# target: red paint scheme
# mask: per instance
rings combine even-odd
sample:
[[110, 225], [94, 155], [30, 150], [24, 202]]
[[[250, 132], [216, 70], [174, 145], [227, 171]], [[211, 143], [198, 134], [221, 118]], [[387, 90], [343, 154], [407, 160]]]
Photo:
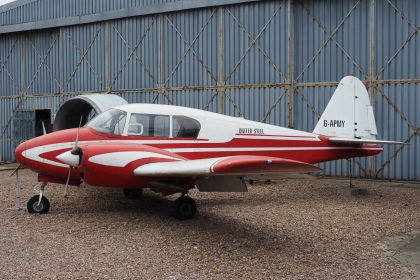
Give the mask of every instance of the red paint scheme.
[[[213, 165], [212, 169], [214, 173], [233, 174], [255, 173], [262, 172], [280, 172], [278, 171], [286, 172], [290, 171], [294, 172], [298, 172], [298, 170], [305, 172], [313, 171], [313, 172], [322, 170], [315, 166], [309, 164], [302, 166], [302, 162], [295, 161], [291, 160], [286, 160], [281, 158], [269, 157], [254, 156], [250, 156], [246, 159], [242, 158], [228, 158], [218, 162]], [[255, 172], [257, 166], [258, 172]]]
[[[194, 140], [190, 139], [120, 136], [101, 134], [88, 127], [82, 127], [79, 133], [79, 146], [83, 151], [83, 161], [80, 167], [71, 171], [71, 182], [79, 182], [83, 176], [85, 181], [89, 184], [108, 187], [145, 187], [153, 178], [141, 178], [132, 175], [133, 170], [141, 164], [155, 162], [169, 161], [172, 159], [153, 158], [135, 161], [122, 168], [106, 166], [88, 162], [88, 158], [94, 155], [110, 152], [123, 151], [149, 151], [182, 159], [197, 159], [239, 155], [262, 156], [295, 160], [310, 164], [344, 158], [375, 155], [383, 151], [380, 145], [357, 145], [335, 144], [328, 141], [328, 137], [320, 137], [320, 141], [311, 141], [311, 137], [301, 137], [309, 140], [283, 140], [291, 136], [272, 135], [271, 138], [282, 137], [282, 140], [270, 139], [258, 139], [257, 135], [249, 135], [241, 134], [241, 136], [249, 136], [249, 139], [235, 138], [225, 143], [211, 143], [204, 139]], [[39, 180], [63, 184], [63, 179], [67, 179], [68, 168], [35, 161], [22, 156], [23, 151], [36, 147], [68, 142], [72, 142], [76, 139], [77, 129], [69, 129], [41, 136], [25, 142], [18, 146], [15, 152], [18, 161], [41, 175]], [[297, 150], [241, 151], [182, 152], [174, 153], [168, 152], [162, 149], [199, 148], [244, 148], [268, 147], [293, 147], [320, 148], [316, 150]], [[148, 141], [159, 140], [184, 140], [189, 143], [157, 143], [144, 145], [123, 143], [127, 140], [144, 140]], [[56, 156], [72, 148], [68, 148], [39, 154], [41, 158], [61, 163]], [[218, 168], [227, 168], [227, 162], [215, 167]], [[102, 141], [122, 141], [118, 143], [100, 142]], [[90, 143], [84, 141], [95, 141]]]

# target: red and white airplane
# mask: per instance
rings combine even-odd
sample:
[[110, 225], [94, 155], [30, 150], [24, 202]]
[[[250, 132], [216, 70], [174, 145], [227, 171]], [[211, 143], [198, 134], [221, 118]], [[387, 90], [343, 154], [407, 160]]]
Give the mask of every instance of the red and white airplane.
[[312, 133], [305, 132], [223, 115], [196, 109], [175, 106], [148, 104], [129, 104], [110, 109], [97, 116], [82, 128], [62, 130], [34, 138], [19, 145], [15, 152], [18, 162], [36, 172], [40, 183], [39, 194], [31, 198], [27, 203], [28, 213], [48, 213], [50, 205], [48, 199], [44, 195], [44, 188], [49, 182], [77, 186], [83, 183], [90, 185], [124, 189], [125, 195], [135, 191], [141, 192], [142, 188], [149, 188], [164, 195], [181, 194], [174, 204], [174, 215], [179, 219], [192, 219], [196, 212], [196, 205], [193, 199], [185, 195], [195, 186], [201, 191], [247, 191], [242, 175], [286, 172], [308, 172], [321, 170], [314, 163], [346, 158], [376, 155], [382, 151], [381, 143], [398, 143], [396, 142], [376, 140], [377, 131], [373, 111], [366, 88], [360, 80], [352, 76], [347, 76], [341, 80], [335, 92]]

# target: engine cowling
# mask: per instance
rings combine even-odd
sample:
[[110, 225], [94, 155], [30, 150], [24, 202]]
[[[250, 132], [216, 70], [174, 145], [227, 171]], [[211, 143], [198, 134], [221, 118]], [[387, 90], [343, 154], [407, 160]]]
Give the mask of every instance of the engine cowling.
[[97, 143], [81, 144], [77, 147], [78, 153], [66, 152], [61, 155], [61, 160], [75, 167], [85, 182], [90, 185], [112, 187], [122, 187], [126, 188], [144, 186], [150, 178], [134, 176], [133, 172], [135, 168], [148, 163], [173, 161], [184, 160], [184, 158], [175, 154], [168, 152], [164, 150], [146, 145], [137, 144], [113, 143], [103, 143], [99, 142]]

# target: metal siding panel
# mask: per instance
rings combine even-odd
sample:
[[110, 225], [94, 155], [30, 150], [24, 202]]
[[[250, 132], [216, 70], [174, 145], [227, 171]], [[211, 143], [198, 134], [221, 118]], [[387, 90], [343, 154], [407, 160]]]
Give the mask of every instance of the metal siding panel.
[[60, 87], [59, 66], [58, 62], [60, 58], [59, 53], [59, 34], [58, 29], [54, 31], [44, 32], [36, 32], [28, 34], [25, 38], [24, 44], [25, 52], [25, 75], [26, 79], [25, 84], [25, 91], [30, 94], [45, 93], [45, 92], [52, 93], [59, 92]]
[[261, 84], [280, 83], [286, 81], [287, 71], [287, 5], [287, 1], [266, 1], [262, 2], [239, 5], [229, 6], [225, 8], [224, 18], [225, 66], [224, 68], [226, 83], [231, 84]]
[[287, 95], [284, 89], [280, 88], [245, 88], [241, 89], [228, 89], [225, 94], [224, 102], [225, 114], [238, 117], [243, 117], [246, 119], [282, 126], [286, 126], [287, 122]]
[[129, 1], [103, 0], [92, 0], [88, 1], [84, 0], [72, 0], [70, 1], [64, 0], [59, 1], [55, 0], [39, 0], [37, 1], [19, 6], [1, 13], [0, 16], [3, 24], [7, 25], [58, 18], [91, 14], [135, 7], [141, 7], [166, 3], [176, 2], [182, 0], [157, 0], [149, 1], [141, 0], [133, 2]]
[[341, 0], [339, 1], [298, 1], [295, 6], [295, 19], [294, 23], [295, 29], [295, 65], [294, 76], [297, 82], [307, 82], [338, 81], [347, 74], [352, 73], [362, 79], [366, 78], [368, 74], [369, 35], [369, 1], [349, 1]]
[[64, 28], [62, 34], [61, 42], [63, 50], [63, 88], [65, 92], [101, 91], [105, 86], [104, 82], [105, 72], [104, 62], [105, 56], [105, 49], [103, 28], [102, 24], [89, 24]]
[[19, 94], [20, 88], [20, 57], [19, 36], [14, 35], [10, 36], [0, 36], [0, 96], [15, 96]]
[[216, 9], [204, 9], [174, 13], [163, 15], [163, 51], [165, 59], [164, 64], [164, 83], [165, 87], [189, 86], [202, 85], [216, 85], [217, 81], [217, 16]]
[[13, 129], [13, 124], [12, 119], [14, 110], [18, 107], [18, 98], [12, 98], [10, 99], [0, 99], [0, 112], [1, 120], [0, 124], [1, 130], [1, 136], [0, 156], [2, 161], [10, 161], [14, 159], [13, 139], [12, 135]]
[[157, 66], [157, 39], [156, 41], [157, 26], [156, 17], [152, 16], [148, 17], [132, 18], [110, 22], [110, 70], [111, 88], [115, 90], [143, 88], [154, 88], [157, 84], [158, 71]]
[[380, 86], [375, 97], [375, 112], [378, 128], [378, 132], [381, 138], [402, 141], [409, 141], [409, 145], [402, 146], [400, 145], [388, 145], [384, 147], [384, 152], [375, 157], [377, 176], [381, 178], [397, 178], [415, 180], [420, 180], [419, 168], [420, 158], [418, 129], [420, 126], [420, 116], [418, 112], [420, 105], [420, 99], [418, 95], [420, 88], [420, 84], [407, 84], [405, 85], [388, 85]]
[[417, 54], [420, 47], [420, 38], [418, 30], [420, 23], [420, 3], [415, 0], [404, 1], [398, 0], [399, 1], [385, 2], [379, 2], [376, 6], [376, 12], [377, 16], [376, 21], [376, 46], [377, 50], [376, 55], [376, 65], [378, 78], [383, 79], [415, 79], [419, 77], [420, 71], [420, 56]]
[[217, 95], [217, 91], [213, 90], [202, 90], [198, 91], [193, 90], [189, 91], [170, 91], [166, 93], [166, 97], [163, 103], [173, 105], [182, 106], [200, 109], [208, 111], [217, 112], [218, 110]]

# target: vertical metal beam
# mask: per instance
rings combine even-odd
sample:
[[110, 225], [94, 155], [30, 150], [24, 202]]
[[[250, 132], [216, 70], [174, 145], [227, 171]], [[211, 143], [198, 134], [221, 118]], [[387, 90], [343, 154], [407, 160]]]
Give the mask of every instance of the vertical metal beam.
[[217, 11], [217, 29], [218, 37], [217, 60], [218, 70], [217, 81], [218, 103], [218, 112], [224, 114], [224, 101], [225, 89], [224, 66], [224, 7], [219, 7]]
[[103, 24], [104, 29], [104, 33], [105, 55], [105, 87], [104, 89], [108, 94], [111, 90], [110, 71], [110, 28], [109, 21], [105, 21]]
[[159, 96], [158, 99], [158, 103], [162, 103], [163, 101], [162, 94], [166, 93], [165, 92], [164, 85], [164, 58], [163, 47], [164, 49], [163, 42], [163, 37], [164, 39], [163, 30], [164, 17], [162, 14], [158, 16], [158, 68], [158, 92]]
[[[375, 78], [375, 0], [370, 0], [370, 12], [369, 21], [370, 19], [369, 28], [369, 89], [370, 101], [373, 107], [374, 105], [374, 97], [376, 89], [377, 82]], [[374, 178], [375, 174], [375, 162], [373, 157], [369, 157], [368, 162], [369, 176]]]
[[294, 88], [293, 65], [293, 57], [294, 39], [293, 35], [294, 29], [294, 11], [293, 0], [287, 0], [288, 2], [288, 49], [287, 68], [288, 74], [287, 72], [288, 86], [288, 99], [287, 103], [288, 107], [287, 116], [287, 125], [289, 128], [293, 128], [293, 109], [294, 103], [293, 99], [294, 95]]
[[[58, 38], [59, 46], [59, 54], [60, 58], [58, 62], [59, 66], [59, 81], [60, 79], [59, 86], [59, 93], [63, 93], [65, 89], [63, 88], [64, 86], [65, 81], [64, 80], [64, 31], [63, 29], [65, 28], [60, 28], [59, 31], [59, 40]], [[60, 105], [63, 102], [62, 97], [60, 97]]]
[[26, 93], [26, 87], [25, 68], [26, 70], [25, 63], [25, 37], [22, 32], [19, 40], [20, 60], [20, 94], [19, 92], [20, 98], [22, 98], [23, 99]]

